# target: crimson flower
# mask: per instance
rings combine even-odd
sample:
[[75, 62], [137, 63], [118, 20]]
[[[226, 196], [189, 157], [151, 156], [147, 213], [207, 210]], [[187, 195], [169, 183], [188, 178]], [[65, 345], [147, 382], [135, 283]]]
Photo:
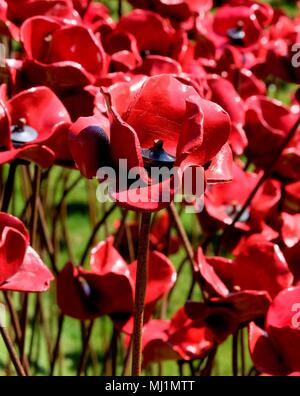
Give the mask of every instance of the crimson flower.
[[[193, 87], [186, 85], [171, 75], [161, 75], [140, 79], [137, 84], [115, 84], [105, 94], [109, 103], [109, 109], [111, 121], [110, 138], [97, 124], [95, 119], [90, 120], [79, 119], [71, 128], [70, 145], [74, 159], [83, 175], [91, 178], [101, 166], [110, 165], [118, 167], [118, 160], [127, 160], [127, 169], [138, 169], [140, 177], [145, 186], [133, 187], [126, 190], [120, 188], [110, 193], [121, 206], [136, 210], [155, 211], [169, 205], [171, 200], [161, 200], [162, 192], [168, 191], [172, 201], [172, 192], [173, 177], [159, 182], [151, 180], [144, 167], [149, 167], [144, 161], [148, 152], [159, 150], [163, 156], [168, 158], [168, 164], [171, 168], [175, 166], [183, 174], [188, 167], [206, 167], [206, 182], [213, 182], [230, 180], [231, 154], [226, 143], [230, 130], [230, 121], [226, 112], [218, 105], [200, 97]], [[110, 150], [110, 163], [106, 157]], [[179, 172], [176, 177], [180, 178]]]
[[217, 49], [221, 51], [228, 46], [236, 47], [239, 50], [240, 58], [244, 64], [250, 66], [257, 61], [252, 51], [257, 51], [261, 46], [262, 40], [265, 39], [264, 26], [269, 23], [273, 15], [266, 15], [273, 12], [272, 7], [268, 6], [268, 11], [265, 13], [259, 5], [260, 4], [252, 1], [246, 2], [232, 1], [227, 4], [218, 8], [214, 16], [210, 15], [208, 18], [201, 13], [197, 19], [196, 30], [199, 35], [201, 40], [213, 46]]
[[[297, 107], [294, 113], [294, 108], [290, 108], [277, 100], [261, 96], [254, 96], [249, 98], [246, 102], [247, 109], [246, 114], [246, 121], [245, 128], [248, 140], [248, 145], [247, 152], [252, 161], [259, 167], [263, 169], [270, 164], [270, 159], [280, 146], [289, 132], [296, 122], [299, 115], [299, 111]], [[276, 172], [282, 176], [291, 179], [299, 179], [299, 156], [300, 152], [299, 139], [300, 127], [289, 144], [284, 150], [276, 166]]]
[[45, 291], [50, 287], [50, 283], [54, 278], [50, 271], [43, 262], [35, 250], [30, 246], [30, 242], [28, 232], [22, 222], [14, 216], [0, 212], [0, 233], [1, 237], [0, 250], [0, 290], [26, 292], [41, 292]]
[[91, 2], [88, 7], [88, 8], [84, 14], [83, 18], [83, 22], [86, 27], [92, 30], [94, 34], [98, 36], [103, 44], [107, 36], [115, 30], [116, 24], [111, 17], [109, 13], [109, 9], [103, 4], [97, 2]]
[[204, 359], [216, 344], [221, 342], [237, 328], [237, 322], [231, 311], [225, 308], [206, 308], [203, 303], [201, 309], [199, 309], [195, 315], [193, 306], [189, 305], [177, 311], [171, 320], [152, 320], [145, 325], [143, 331], [143, 366], [145, 367], [150, 363], [168, 360], [182, 360], [189, 361], [195, 359]]
[[196, 279], [204, 285], [204, 290], [209, 294], [209, 303], [214, 306], [219, 305], [229, 307], [239, 316], [240, 323], [245, 323], [265, 315], [271, 300], [283, 289], [292, 285], [293, 277], [281, 251], [277, 245], [263, 240], [249, 239], [243, 246], [242, 250], [234, 260], [221, 257], [204, 257], [201, 247], [198, 250], [198, 259], [195, 265], [195, 273]]
[[66, 158], [70, 158], [67, 141], [66, 140], [70, 118], [65, 108], [58, 98], [49, 88], [41, 86], [22, 91], [8, 101], [5, 96], [5, 86], [1, 86], [0, 111], [1, 136], [0, 141], [0, 163], [6, 163], [18, 158], [35, 162], [43, 167], [47, 167], [51, 165], [56, 157]]
[[78, 14], [73, 7], [72, 0], [10, 0], [6, 0], [7, 6], [7, 14], [9, 19], [19, 25], [24, 21], [29, 18], [33, 16], [41, 15], [46, 16], [50, 16], [67, 19], [75, 21], [79, 21], [80, 19]]
[[193, 27], [193, 20], [196, 15], [207, 12], [211, 9], [213, 4], [212, 0], [179, 0], [174, 2], [173, 0], [130, 0], [130, 2], [134, 7], [142, 9], [148, 9], [157, 12], [158, 14], [170, 19], [175, 27], [179, 23], [183, 29], [187, 29]]
[[81, 13], [79, 14], [84, 14], [83, 19], [85, 24], [89, 25], [93, 25], [103, 21], [111, 21], [111, 20], [108, 7], [101, 3], [95, 2], [91, 2], [88, 0], [73, 0], [74, 5], [76, 9]]
[[[244, 101], [251, 96], [257, 95], [266, 95], [266, 91], [267, 91], [265, 82], [257, 77], [251, 69], [245, 67], [243, 60], [244, 59], [239, 50], [239, 49], [233, 46], [225, 46], [219, 54], [214, 55], [213, 59], [209, 59], [209, 63], [205, 65], [205, 69], [210, 73], [216, 73], [230, 81], [238, 94]], [[199, 52], [199, 56], [201, 56], [202, 49], [200, 45]], [[197, 44], [199, 48], [199, 41]]]
[[66, 24], [62, 21], [49, 17], [38, 16], [27, 19], [23, 24], [20, 31], [22, 43], [26, 53], [26, 58], [24, 62], [23, 69], [27, 77], [32, 84], [37, 85], [43, 84], [49, 86], [55, 90], [64, 90], [72, 88], [81, 88], [95, 82], [97, 78], [103, 75], [107, 70], [106, 56], [101, 44], [90, 30], [81, 25]]
[[[259, 180], [260, 175], [243, 170], [240, 164], [234, 163], [232, 169], [233, 179], [231, 183], [211, 186], [205, 191], [204, 210], [199, 214], [198, 218], [203, 229], [210, 235], [221, 229], [223, 229], [230, 225], [237, 214], [241, 210], [249, 195]], [[269, 179], [261, 187], [252, 201], [249, 207], [244, 212], [238, 221], [234, 224], [234, 231], [231, 235], [229, 240], [223, 241], [233, 247], [243, 235], [262, 233], [266, 239], [272, 240], [278, 237], [278, 232], [267, 223], [277, 211], [277, 207], [281, 196], [281, 190], [280, 183], [275, 180]]]
[[[93, 319], [102, 315], [110, 315], [117, 324], [123, 326], [133, 314], [134, 302], [136, 267], [136, 262], [128, 265], [113, 246], [113, 238], [109, 238], [105, 241], [101, 242], [92, 250], [90, 262], [91, 270], [86, 270], [81, 267], [75, 267], [69, 262], [60, 273], [57, 279], [57, 300], [61, 311], [65, 314], [81, 320]], [[170, 261], [162, 254], [158, 252], [152, 251], [149, 254], [149, 272], [146, 296], [146, 317], [150, 315], [156, 302], [167, 292], [168, 292], [174, 283], [176, 278], [176, 273]], [[131, 323], [127, 323], [126, 331], [131, 331]]]
[[108, 34], [102, 40], [103, 46], [106, 52], [109, 56], [109, 60], [110, 64], [109, 70], [112, 72], [124, 71], [124, 72], [135, 69], [142, 63], [142, 59], [140, 55], [135, 37], [131, 34], [126, 32], [120, 32], [115, 30]]
[[247, 145], [247, 138], [243, 127], [245, 123], [245, 105], [238, 93], [233, 86], [230, 81], [217, 75], [213, 75], [207, 79], [207, 82], [211, 91], [211, 100], [217, 103], [224, 108], [224, 110], [228, 112], [231, 120], [231, 131], [229, 139], [229, 143], [232, 149], [236, 154], [241, 155]]
[[291, 375], [300, 371], [299, 351], [300, 345], [300, 316], [299, 312], [300, 290], [300, 286], [295, 286], [284, 290], [279, 293], [273, 301], [269, 309], [266, 317], [264, 330], [252, 322], [249, 327], [249, 347], [252, 359], [256, 368], [261, 372], [273, 375]]
[[121, 18], [118, 23], [116, 29], [119, 31], [130, 33], [135, 37], [139, 51], [146, 54], [154, 54], [174, 57], [181, 49], [183, 33], [174, 29], [168, 20], [163, 18], [155, 12], [136, 9]]
[[270, 39], [266, 47], [266, 57], [257, 63], [254, 69], [255, 73], [261, 78], [265, 78], [271, 75], [279, 78], [285, 81], [299, 83], [300, 79], [299, 68], [294, 66], [292, 60], [296, 52], [293, 48], [299, 41], [299, 18], [292, 19], [283, 13], [275, 19], [273, 24], [270, 29], [269, 33]]

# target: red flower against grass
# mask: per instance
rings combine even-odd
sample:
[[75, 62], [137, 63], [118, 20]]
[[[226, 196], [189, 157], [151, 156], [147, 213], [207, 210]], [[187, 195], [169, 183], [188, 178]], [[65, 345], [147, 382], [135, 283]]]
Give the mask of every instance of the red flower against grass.
[[[100, 243], [92, 250], [90, 262], [91, 270], [87, 270], [80, 267], [75, 267], [69, 262], [60, 273], [57, 279], [57, 298], [61, 311], [65, 314], [81, 320], [93, 319], [102, 315], [110, 315], [117, 325], [123, 326], [130, 318], [133, 313], [135, 287], [136, 261], [128, 265], [113, 246], [113, 238], [110, 238], [105, 241]], [[146, 304], [146, 318], [149, 318], [156, 303], [164, 294], [168, 292], [173, 285], [176, 279], [176, 273], [171, 263], [166, 256], [158, 252], [151, 251], [149, 255], [148, 270], [149, 271], [145, 304]], [[125, 331], [131, 331], [131, 322], [128, 322]]]
[[210, 257], [204, 256], [201, 248], [198, 249], [198, 258], [195, 264], [195, 276], [198, 282], [202, 284], [209, 297], [209, 304], [216, 306], [220, 305], [225, 307], [229, 307], [238, 315], [240, 323], [246, 323], [257, 318], [264, 317], [271, 300], [282, 290], [292, 285], [293, 281], [293, 276], [289, 269], [284, 257], [278, 246], [270, 242], [253, 240], [249, 239], [244, 245], [237, 257], [233, 260], [222, 257]]
[[[263, 169], [270, 164], [270, 159], [283, 142], [288, 133], [296, 122], [300, 112], [295, 112], [287, 106], [276, 100], [261, 96], [254, 96], [249, 98], [246, 102], [247, 109], [246, 114], [246, 121], [245, 128], [248, 140], [248, 145], [247, 152], [252, 161], [259, 167]], [[290, 143], [284, 150], [276, 166], [275, 171], [284, 177], [294, 180], [299, 179], [299, 141], [300, 127]]]
[[[232, 168], [233, 176], [232, 182], [227, 184], [221, 184], [209, 187], [205, 193], [204, 206], [204, 210], [198, 216], [199, 222], [207, 234], [211, 235], [217, 231], [225, 228], [230, 225], [237, 214], [242, 208], [248, 197], [262, 175], [242, 170], [240, 163], [234, 163]], [[249, 206], [235, 224], [234, 229], [230, 236], [229, 240], [224, 240], [225, 244], [231, 249], [237, 244], [242, 236], [260, 233], [268, 240], [273, 240], [278, 237], [278, 231], [268, 224], [273, 219], [274, 215], [278, 215], [278, 206], [281, 196], [281, 191], [280, 182], [269, 178], [261, 187]]]
[[298, 372], [299, 376], [300, 368], [299, 352], [300, 344], [300, 286], [289, 288], [280, 292], [273, 301], [268, 311], [265, 322], [265, 331], [252, 322], [249, 328], [249, 346], [252, 359], [256, 368], [261, 372], [273, 375], [291, 375]]
[[194, 21], [195, 16], [206, 12], [211, 9], [213, 4], [212, 0], [179, 0], [175, 1], [171, 0], [130, 0], [130, 2], [134, 7], [144, 9], [148, 9], [157, 12], [158, 14], [170, 19], [174, 26], [181, 25], [181, 28], [188, 29], [193, 27]]
[[226, 79], [216, 75], [212, 75], [207, 81], [208, 84], [211, 91], [211, 100], [217, 103], [224, 108], [224, 110], [228, 112], [231, 120], [231, 131], [229, 139], [229, 142], [232, 149], [236, 154], [241, 155], [247, 145], [247, 138], [244, 130], [245, 118], [245, 105], [238, 93], [233, 86], [230, 81], [226, 80]]
[[[160, 75], [142, 79], [136, 84], [126, 84], [114, 86], [104, 94], [108, 100], [111, 123], [109, 139], [95, 119], [89, 121], [80, 119], [72, 126], [70, 138], [71, 148], [75, 160], [82, 174], [87, 177], [94, 176], [100, 166], [113, 165], [118, 169], [118, 160], [127, 160], [127, 169], [138, 169], [139, 176], [144, 183], [142, 188], [117, 189], [112, 195], [120, 205], [136, 210], [155, 211], [169, 205], [174, 193], [171, 186], [175, 183], [172, 177], [160, 182], [151, 180], [144, 167], [152, 169], [145, 159], [153, 152], [167, 159], [163, 164], [171, 168], [175, 166], [183, 174], [188, 167], [202, 167], [203, 173], [206, 168], [206, 182], [213, 182], [230, 180], [231, 153], [226, 143], [230, 130], [230, 122], [227, 113], [218, 105], [200, 97], [193, 87], [186, 85], [171, 75]], [[106, 146], [110, 153], [110, 163], [106, 158], [101, 148]], [[163, 191], [168, 191], [170, 198], [164, 202], [161, 198]], [[156, 166], [162, 166], [161, 160], [155, 162]], [[179, 172], [175, 177], [180, 177]], [[150, 188], [151, 194], [149, 199]]]
[[6, 99], [5, 90], [5, 86], [1, 86], [0, 111], [0, 120], [1, 130], [0, 145], [1, 149], [0, 154], [0, 163], [3, 164], [18, 158], [34, 162], [43, 167], [47, 167], [51, 165], [56, 158], [61, 159], [70, 159], [67, 137], [69, 124], [71, 120], [67, 111], [55, 94], [48, 87], [37, 87], [26, 90], [19, 93], [9, 100]]
[[54, 278], [50, 271], [41, 259], [35, 250], [31, 247], [28, 233], [23, 223], [15, 217], [5, 213], [0, 213], [0, 290], [26, 292], [41, 292], [45, 291], [50, 287], [50, 283]]
[[26, 20], [21, 27], [21, 41], [24, 47], [26, 54], [26, 58], [24, 62], [23, 69], [28, 80], [34, 85], [46, 85], [58, 91], [74, 88], [81, 88], [95, 82], [97, 78], [101, 76], [106, 72], [107, 66], [105, 53], [100, 42], [90, 30], [83, 26], [63, 23], [63, 21], [48, 17], [36, 16]]
[[19, 25], [24, 21], [33, 16], [41, 15], [46, 16], [50, 16], [78, 21], [80, 20], [79, 15], [73, 7], [72, 0], [10, 0], [6, 0], [8, 8], [8, 18]]
[[203, 303], [200, 310], [200, 306], [196, 306], [197, 312], [195, 312], [193, 304], [188, 304], [187, 306], [178, 310], [171, 320], [152, 320], [144, 326], [143, 335], [143, 366], [145, 367], [151, 363], [169, 360], [183, 360], [187, 361], [205, 358], [208, 354], [217, 344], [225, 340], [228, 335], [235, 331], [237, 327], [237, 319], [229, 309], [225, 308], [207, 308]]

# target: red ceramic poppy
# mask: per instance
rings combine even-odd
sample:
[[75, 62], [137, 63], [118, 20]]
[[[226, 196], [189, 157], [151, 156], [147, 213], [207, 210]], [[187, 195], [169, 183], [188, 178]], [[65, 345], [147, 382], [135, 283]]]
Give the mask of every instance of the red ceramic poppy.
[[188, 360], [204, 358], [215, 345], [215, 341], [212, 333], [206, 325], [204, 320], [200, 320], [194, 321], [186, 316], [184, 309], [180, 309], [174, 316], [171, 321], [163, 320], [152, 320], [144, 326], [143, 333], [143, 366], [146, 367], [149, 363], [158, 362], [166, 360]]
[[[149, 251], [148, 273], [148, 277], [146, 293], [145, 302], [146, 306], [152, 306], [165, 294], [171, 289], [174, 284], [176, 280], [176, 272], [172, 264], [168, 258], [160, 252], [154, 251]], [[136, 283], [136, 279], [137, 263], [136, 261], [129, 265], [129, 269], [134, 286]]]
[[172, 27], [168, 20], [162, 18], [160, 15], [150, 11], [139, 10], [137, 9], [122, 17], [119, 21], [117, 26], [117, 30], [130, 33], [136, 38], [137, 44], [140, 51], [143, 52], [168, 56], [172, 55], [176, 46], [177, 37], [176, 32]]
[[294, 39], [294, 38], [297, 33], [297, 18], [293, 19], [288, 16], [283, 10], [279, 9], [275, 9], [273, 18], [272, 25], [270, 28], [270, 38], [274, 40], [281, 38], [284, 39]]
[[111, 33], [106, 35], [106, 37], [102, 40], [104, 49], [105, 49], [106, 53], [110, 55], [110, 71], [113, 72], [133, 70], [137, 67], [142, 63], [142, 59], [140, 55], [135, 37], [131, 34], [126, 32], [112, 31]]
[[78, 14], [73, 7], [72, 0], [24, 0], [7, 0], [8, 8], [8, 18], [12, 21], [14, 21], [18, 24], [20, 24], [27, 19], [33, 16], [39, 15], [50, 16], [78, 21], [80, 19]]
[[273, 10], [270, 6], [266, 5], [267, 9], [265, 13], [262, 8], [266, 8], [261, 3], [257, 3], [253, 1], [246, 2], [242, 1], [233, 1], [226, 5], [220, 7], [217, 11], [214, 21], [214, 30], [219, 35], [227, 36], [227, 40], [229, 39], [230, 44], [236, 45], [236, 36], [232, 37], [230, 30], [236, 28], [242, 21], [242, 27], [245, 34], [243, 38], [241, 39], [244, 47], [248, 47], [258, 43], [262, 35], [262, 27], [270, 22], [271, 22]]
[[74, 5], [81, 15], [83, 15], [84, 13], [83, 19], [85, 24], [89, 25], [93, 26], [91, 25], [97, 24], [97, 22], [105, 21], [110, 22], [111, 20], [108, 7], [101, 3], [97, 2], [91, 2], [88, 0], [73, 0]]
[[299, 373], [300, 365], [298, 350], [300, 346], [300, 316], [299, 312], [300, 308], [299, 304], [300, 298], [300, 285], [281, 291], [272, 303], [268, 311], [265, 323], [265, 331], [253, 323], [250, 324], [249, 331], [249, 345], [251, 356], [256, 368], [260, 371], [273, 375], [288, 375], [298, 371]]
[[[157, 141], [164, 146], [160, 149], [168, 155], [170, 166], [178, 167], [183, 173], [190, 166], [200, 167], [215, 159], [227, 140], [230, 128], [229, 116], [221, 107], [214, 103], [201, 98], [193, 88], [184, 84], [171, 75], [160, 75], [139, 80], [137, 84], [122, 85], [122, 90], [112, 87], [105, 95], [108, 101], [111, 123], [109, 144], [112, 164], [118, 168], [118, 160], [127, 160], [127, 169], [136, 168], [145, 186], [141, 188], [117, 189], [112, 194], [113, 198], [122, 206], [136, 210], [142, 210], [155, 211], [169, 205], [173, 193], [172, 189], [173, 179], [169, 178], [159, 183], [155, 182], [149, 178], [144, 167], [145, 153], [152, 150]], [[211, 172], [212, 178], [214, 173], [218, 182], [221, 178], [220, 171], [222, 162], [232, 162], [225, 147], [218, 163]], [[83, 176], [91, 177], [90, 173], [85, 173], [81, 154], [74, 151], [73, 156]], [[76, 137], [80, 135], [81, 126], [75, 123], [71, 129], [71, 150]], [[95, 157], [90, 156], [88, 167], [96, 170], [100, 156]], [[160, 199], [167, 190], [171, 198], [167, 200]], [[99, 137], [98, 142], [99, 148], [103, 143], [103, 136], [93, 133]], [[89, 151], [89, 146], [85, 143], [85, 150]], [[222, 180], [227, 180], [228, 173]], [[126, 140], [126, 145], [120, 144]], [[90, 137], [86, 136], [87, 142]]]
[[0, 251], [0, 290], [27, 292], [42, 292], [47, 290], [50, 286], [50, 282], [54, 279], [51, 273], [36, 252], [30, 245], [29, 236], [24, 224], [20, 220], [15, 217], [5, 213], [0, 213], [0, 232], [1, 236]]
[[130, 2], [134, 7], [144, 9], [148, 9], [156, 12], [161, 15], [170, 19], [175, 27], [179, 24], [181, 28], [188, 29], [193, 26], [193, 19], [195, 15], [207, 12], [211, 9], [213, 4], [212, 0], [180, 0], [176, 1], [170, 0], [130, 0]]
[[243, 59], [247, 62], [246, 57], [251, 55], [250, 51], [251, 51], [258, 47], [263, 37], [263, 27], [261, 26], [259, 18], [255, 11], [255, 8], [248, 4], [236, 4], [230, 3], [218, 8], [214, 16], [210, 18], [203, 17], [203, 14], [197, 19], [196, 30], [207, 40], [214, 44], [216, 48], [222, 48], [227, 45], [231, 45], [239, 49], [240, 52], [243, 52], [248, 55]]
[[[255, 164], [263, 169], [270, 164], [270, 159], [280, 146], [289, 132], [296, 122], [299, 114], [295, 113], [288, 107], [276, 100], [260, 96], [252, 96], [246, 102], [247, 107], [246, 116], [246, 123], [245, 128], [249, 144], [247, 150], [251, 159]], [[276, 167], [276, 171], [285, 177], [292, 178], [296, 174], [289, 171], [291, 169], [297, 172], [294, 166], [295, 157], [284, 152], [279, 163]], [[286, 150], [298, 150], [298, 146], [300, 127], [294, 138], [290, 143]]]
[[274, 15], [274, 10], [272, 6], [268, 4], [259, 1], [249, 0], [230, 0], [229, 2], [231, 6], [239, 7], [240, 6], [246, 6], [252, 9], [256, 16], [260, 25], [263, 27], [267, 26], [271, 23], [272, 23]]
[[[298, 31], [299, 21], [293, 21], [288, 18], [292, 29], [286, 29], [285, 24], [280, 21], [273, 26], [274, 31], [270, 31], [271, 38], [265, 48], [266, 54], [253, 68], [253, 72], [260, 78], [266, 79], [271, 76], [276, 77], [282, 80], [298, 84], [300, 80], [299, 67], [297, 67], [298, 57], [298, 45], [300, 37]], [[283, 29], [282, 35], [280, 35], [280, 30]]]
[[153, 362], [159, 362], [167, 360], [176, 360], [180, 359], [179, 354], [172, 347], [168, 342], [168, 334], [167, 332], [171, 321], [165, 320], [152, 320], [144, 326], [143, 331], [143, 365], [145, 368], [149, 364]]
[[229, 139], [229, 143], [232, 149], [237, 155], [241, 155], [247, 145], [247, 140], [245, 132], [243, 128], [245, 121], [245, 106], [243, 101], [231, 83], [227, 80], [221, 77], [216, 75], [212, 75], [207, 81], [209, 86], [211, 90], [211, 100], [217, 103], [225, 109], [228, 113], [231, 119], [231, 133]]
[[235, 260], [231, 260], [220, 257], [204, 257], [201, 249], [198, 250], [198, 259], [195, 265], [195, 273], [196, 279], [204, 285], [205, 289], [209, 294], [211, 303], [224, 305], [232, 308], [239, 316], [240, 323], [244, 323], [259, 317], [263, 317], [270, 302], [270, 297], [274, 298], [279, 291], [291, 285], [293, 281], [293, 277], [290, 271], [282, 253], [277, 245], [266, 241], [249, 239], [244, 245], [242, 250], [238, 255]]
[[277, 245], [270, 242], [250, 242], [236, 258], [233, 263], [233, 282], [234, 286], [237, 285], [242, 289], [267, 291], [273, 299], [279, 291], [291, 285], [293, 281], [293, 277], [281, 251]]
[[[104, 314], [119, 314], [120, 318], [128, 319], [132, 312], [133, 308], [133, 284], [131, 280], [128, 266], [112, 244], [112, 238], [99, 244], [92, 250], [91, 257], [91, 272], [80, 267], [75, 267], [69, 262], [59, 274], [57, 280], [57, 300], [61, 311], [65, 314], [81, 320], [92, 319]], [[121, 298], [117, 296], [118, 291], [122, 294]]]
[[[266, 86], [263, 80], [258, 79], [251, 70], [244, 68], [240, 68], [234, 65], [230, 65], [230, 66], [226, 68], [224, 75], [234, 86], [243, 100], [245, 100], [251, 96], [258, 95], [266, 95]], [[220, 70], [224, 70], [220, 63], [222, 62], [218, 63], [218, 67]]]
[[[101, 242], [92, 250], [90, 264], [92, 270], [86, 270], [80, 267], [75, 267], [70, 263], [67, 264], [57, 277], [57, 300], [61, 310], [65, 314], [81, 320], [90, 319], [103, 315], [110, 315], [116, 324], [122, 328], [131, 316], [133, 312], [134, 302], [136, 267], [136, 262], [128, 265], [113, 246], [113, 238], [109, 238], [105, 241]], [[176, 273], [173, 267], [167, 258], [160, 253], [151, 251], [149, 255], [149, 271], [146, 298], [146, 311], [148, 316], [150, 315], [156, 302], [172, 287], [176, 279]], [[130, 333], [132, 330], [132, 321], [131, 319], [123, 330]]]
[[[240, 164], [234, 163], [232, 168], [233, 174], [233, 180], [231, 183], [218, 185], [209, 187], [205, 193], [204, 206], [204, 210], [198, 216], [201, 225], [208, 234], [212, 234], [230, 224], [241, 209], [249, 195], [259, 180], [260, 175], [243, 170]], [[270, 179], [266, 181], [259, 190], [249, 206], [235, 224], [234, 231], [231, 235], [229, 240], [224, 240], [225, 245], [232, 249], [242, 236], [246, 234], [261, 233], [270, 241], [278, 237], [278, 231], [272, 227], [272, 223], [268, 225], [268, 220], [272, 218], [274, 214], [278, 215], [277, 208], [281, 195], [281, 188], [279, 182]]]
[[68, 88], [82, 87], [91, 83], [106, 72], [107, 67], [105, 54], [101, 44], [90, 30], [81, 25], [66, 24], [54, 18], [37, 16], [27, 19], [23, 24], [21, 28], [21, 41], [24, 46], [27, 58], [24, 63], [24, 71], [28, 79], [35, 85], [44, 84], [56, 90], [65, 90]]
[[[70, 120], [68, 113], [63, 105], [54, 93], [48, 87], [36, 87], [19, 93], [9, 100], [5, 98], [4, 86], [2, 86], [2, 93], [0, 122], [2, 126], [2, 132], [0, 144], [2, 150], [0, 152], [0, 163], [6, 163], [18, 158], [35, 162], [43, 167], [49, 167], [55, 158], [55, 152], [63, 154], [68, 150], [68, 146], [63, 147], [59, 147], [59, 140], [61, 136], [66, 137], [67, 130], [59, 129], [69, 126]], [[48, 144], [47, 142], [54, 134], [58, 140]]]
[[216, 306], [200, 302], [189, 301], [185, 304], [184, 308], [186, 315], [195, 322], [204, 321], [204, 322], [208, 329], [210, 329], [216, 342], [219, 344], [226, 340], [227, 337], [232, 334], [236, 331], [239, 325], [239, 318], [238, 314], [228, 307]]
[[[234, 162], [232, 170], [233, 179], [231, 183], [212, 186], [205, 191], [204, 210], [198, 217], [201, 224], [204, 228], [206, 232], [210, 233], [214, 232], [218, 229], [222, 228], [231, 223], [233, 218], [237, 212], [243, 205], [252, 190], [257, 182], [257, 175], [249, 172], [244, 172], [240, 165]], [[239, 221], [236, 226], [242, 230], [249, 231], [249, 225], [247, 224], [249, 217], [249, 212], [247, 212]]]

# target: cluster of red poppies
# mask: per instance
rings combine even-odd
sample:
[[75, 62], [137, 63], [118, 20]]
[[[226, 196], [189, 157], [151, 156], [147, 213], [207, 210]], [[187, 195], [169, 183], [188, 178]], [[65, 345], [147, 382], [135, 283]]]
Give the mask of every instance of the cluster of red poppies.
[[[151, 226], [143, 334], [143, 366], [167, 360], [206, 362], [199, 372], [210, 375], [218, 346], [231, 336], [234, 340], [248, 328], [250, 354], [257, 373], [273, 375], [300, 375], [300, 90], [297, 86], [300, 80], [300, 18], [288, 16], [284, 10], [259, 1], [247, 0], [214, 1], [208, 0], [129, 0], [132, 9], [122, 16], [122, 1], [119, 1], [119, 19], [115, 21], [102, 3], [85, 0], [0, 0], [1, 71], [0, 106], [0, 164], [10, 164], [10, 171], [17, 165], [33, 163], [46, 170], [55, 166], [78, 169], [83, 177], [92, 179], [100, 167], [111, 167], [121, 174], [119, 160], [126, 160], [129, 169], [135, 168], [144, 186], [127, 190], [119, 186], [110, 194], [124, 217], [126, 212], [157, 212]], [[134, 326], [139, 221], [116, 223], [116, 231], [91, 249], [90, 270], [69, 261], [56, 277], [57, 302], [62, 313], [85, 322], [108, 314], [117, 330], [125, 335], [124, 342], [129, 349]], [[12, 192], [8, 177], [4, 189], [0, 219], [0, 291], [39, 292], [47, 290], [54, 277], [30, 244], [28, 232], [20, 220], [7, 213]], [[202, 168], [205, 191], [202, 211], [187, 216], [199, 222], [202, 232], [202, 248], [197, 237], [194, 246], [190, 243], [172, 201], [176, 193], [172, 177], [154, 182], [149, 175], [144, 153], [148, 151], [167, 157], [168, 166], [176, 168], [180, 181], [188, 168]], [[191, 299], [167, 321], [156, 313], [158, 305], [179, 288], [180, 280], [172, 263], [172, 256], [183, 249], [192, 265], [193, 287], [201, 289], [202, 299]], [[41, 215], [39, 191], [35, 191], [33, 182], [32, 193], [38, 202], [37, 216]], [[171, 191], [170, 201], [162, 201], [158, 198], [167, 190]], [[150, 190], [157, 199], [146, 201]], [[175, 222], [177, 234], [172, 232]]]

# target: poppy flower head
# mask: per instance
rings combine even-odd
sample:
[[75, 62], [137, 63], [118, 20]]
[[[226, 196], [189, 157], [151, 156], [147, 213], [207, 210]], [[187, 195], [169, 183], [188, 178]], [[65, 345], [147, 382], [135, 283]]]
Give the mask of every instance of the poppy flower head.
[[70, 123], [70, 118], [68, 112], [58, 98], [49, 88], [42, 86], [22, 91], [8, 100], [2, 95], [2, 99], [0, 105], [2, 109], [2, 115], [0, 112], [0, 122], [4, 128], [0, 145], [4, 150], [0, 152], [0, 162], [5, 163], [17, 158], [35, 162], [43, 167], [47, 167], [51, 165], [59, 151], [61, 157], [68, 157], [68, 147], [61, 147], [59, 138], [56, 142], [48, 143], [54, 134], [58, 134], [57, 128], [64, 126], [64, 130], [60, 129], [60, 135], [67, 136], [67, 128]]
[[[110, 123], [110, 157], [118, 174], [123, 170], [119, 168], [119, 161], [126, 160], [128, 169], [136, 168], [144, 184], [139, 192], [131, 189], [135, 202], [128, 197], [128, 190], [120, 190], [113, 193], [114, 199], [122, 205], [139, 210], [155, 210], [169, 205], [170, 201], [160, 202], [159, 197], [166, 188], [171, 192], [171, 200], [174, 193], [171, 186], [173, 182], [171, 178], [157, 182], [151, 181], [151, 169], [164, 166], [168, 168], [181, 167], [182, 171], [191, 166], [202, 167], [211, 161], [215, 169], [208, 169], [211, 178], [222, 178], [217, 173], [222, 171], [222, 164], [230, 160], [229, 149], [225, 146], [230, 130], [230, 121], [226, 112], [218, 105], [200, 97], [193, 87], [182, 82], [172, 75], [162, 74], [162, 75], [138, 78], [128, 83], [117, 83], [108, 89], [102, 88], [102, 92], [107, 103]], [[94, 173], [100, 157], [96, 152], [95, 147], [101, 147], [103, 143], [100, 138], [94, 135], [96, 140], [91, 149], [96, 153], [85, 160], [82, 153], [75, 148], [78, 140], [82, 138], [82, 147], [90, 147], [84, 143], [91, 139], [92, 130], [84, 136], [78, 120], [71, 129], [70, 141], [75, 160], [83, 175], [88, 175], [84, 168], [91, 167]], [[147, 202], [151, 186], [155, 199], [151, 202]], [[142, 194], [143, 199], [136, 203], [137, 193]], [[120, 144], [126, 140], [127, 145]]]
[[13, 216], [5, 213], [0, 213], [0, 290], [31, 292], [40, 292], [45, 291], [50, 287], [50, 283], [53, 279], [52, 275], [37, 253], [31, 247], [29, 243], [29, 235], [24, 225], [20, 220]]

